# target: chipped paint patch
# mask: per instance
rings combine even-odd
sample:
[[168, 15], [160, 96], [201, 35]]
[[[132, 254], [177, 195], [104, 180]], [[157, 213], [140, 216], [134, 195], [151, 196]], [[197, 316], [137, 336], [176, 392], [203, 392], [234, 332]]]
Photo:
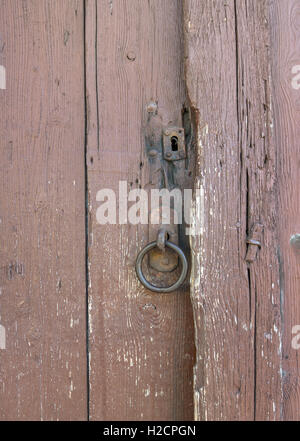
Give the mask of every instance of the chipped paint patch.
[[6, 70], [4, 66], [0, 65], [0, 89], [5, 90], [6, 90]]
[[147, 387], [144, 392], [145, 397], [151, 396], [150, 395], [150, 385], [147, 385]]
[[6, 331], [4, 326], [2, 325], [0, 325], [0, 350], [5, 350], [6, 348]]

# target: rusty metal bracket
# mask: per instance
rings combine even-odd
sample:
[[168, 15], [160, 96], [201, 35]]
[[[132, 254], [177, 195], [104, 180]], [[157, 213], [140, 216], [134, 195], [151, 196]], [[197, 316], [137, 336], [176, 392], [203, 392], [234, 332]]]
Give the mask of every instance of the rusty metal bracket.
[[[171, 272], [177, 268], [178, 264], [178, 255], [168, 248], [164, 248], [163, 244], [164, 240], [169, 240], [173, 243], [178, 244], [178, 226], [172, 222], [169, 224], [163, 223], [164, 219], [162, 216], [162, 224], [152, 224], [149, 233], [149, 237], [150, 241], [156, 241], [157, 247], [150, 250], [148, 254], [149, 258], [149, 265], [157, 271], [162, 272]], [[174, 219], [174, 211], [170, 208], [171, 219]], [[163, 208], [157, 210], [163, 212]]]
[[168, 161], [176, 161], [181, 160], [186, 158], [185, 137], [184, 133], [184, 129], [180, 127], [169, 127], [164, 131], [163, 136], [163, 143], [164, 159]]
[[[173, 161], [178, 161], [186, 159], [185, 133], [182, 127], [173, 126], [165, 128], [162, 132], [162, 141], [161, 152], [158, 147], [149, 149], [148, 153], [150, 168], [150, 180], [151, 185], [155, 185], [159, 188], [160, 182], [164, 182], [164, 187], [170, 189], [168, 174], [166, 170], [169, 163]], [[178, 267], [178, 255], [168, 248], [166, 250], [163, 245], [163, 237], [178, 245], [178, 225], [174, 225], [175, 214], [173, 209], [170, 209], [171, 217], [171, 223], [167, 225], [163, 218], [163, 207], [159, 207], [159, 211], [161, 216], [161, 223], [152, 225], [149, 232], [149, 237], [151, 241], [156, 241], [159, 246], [149, 251], [149, 265], [155, 270], [162, 272], [172, 272]]]
[[257, 252], [261, 247], [261, 237], [263, 230], [263, 225], [259, 223], [255, 223], [252, 228], [248, 238], [247, 237], [246, 243], [248, 244], [246, 258], [245, 257], [246, 262], [251, 263], [255, 261], [257, 256]]

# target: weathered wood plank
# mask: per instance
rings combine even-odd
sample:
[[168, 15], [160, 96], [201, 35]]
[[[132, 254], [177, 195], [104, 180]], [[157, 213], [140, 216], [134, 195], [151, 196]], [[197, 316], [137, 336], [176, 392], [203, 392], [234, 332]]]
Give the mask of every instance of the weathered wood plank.
[[0, 349], [0, 420], [71, 420], [86, 419], [87, 413], [85, 294], [85, 264], [84, 123], [83, 2], [78, 0], [27, 0], [0, 0], [0, 64], [6, 68], [6, 90], [0, 90], [1, 112], [1, 182], [0, 229], [1, 233], [0, 322], [6, 332], [5, 349]]
[[151, 102], [158, 102], [158, 114], [153, 124], [158, 124], [154, 137], [162, 134], [161, 128], [170, 124], [182, 125], [182, 109], [185, 102], [182, 56], [182, 10], [180, 1], [140, 0], [96, 1], [88, 0], [86, 14], [86, 33], [88, 136], [87, 158], [89, 203], [89, 340], [90, 362], [90, 419], [95, 420], [182, 420], [191, 419], [193, 414], [192, 379], [192, 369], [194, 348], [192, 312], [187, 288], [175, 294], [161, 295], [148, 292], [138, 283], [134, 269], [135, 260], [138, 252], [149, 240], [148, 226], [138, 225], [98, 225], [96, 218], [96, 211], [100, 203], [96, 201], [96, 193], [103, 188], [111, 188], [118, 194], [119, 180], [128, 181], [128, 188], [149, 188], [149, 172], [145, 150], [145, 140], [147, 123], [151, 116], [147, 111], [147, 105]]
[[[253, 368], [254, 380], [254, 420], [280, 420], [282, 399], [281, 380], [281, 328], [279, 267], [277, 251], [278, 241], [278, 218], [276, 172], [276, 151], [274, 142], [271, 85], [270, 38], [269, 1], [248, 0], [242, 5], [236, 1], [236, 34], [238, 53], [237, 65], [238, 81], [237, 85], [238, 95], [237, 99], [238, 107], [239, 142], [241, 156], [241, 173], [242, 231], [244, 235], [240, 255], [242, 260], [244, 256], [245, 235], [250, 239], [258, 237], [262, 248], [257, 250], [256, 259], [248, 264], [249, 296], [251, 315], [250, 325], [254, 331], [253, 338], [254, 364]], [[259, 225], [257, 237], [252, 228]]]
[[300, 318], [299, 290], [300, 270], [300, 258], [299, 249], [291, 247], [290, 240], [293, 235], [300, 233], [300, 208], [299, 189], [300, 181], [299, 162], [300, 114], [300, 83], [299, 79], [300, 65], [300, 6], [299, 1], [295, 0], [282, 1], [278, 0], [272, 0], [271, 7], [272, 40], [271, 41], [274, 106], [274, 122], [278, 156], [279, 209], [278, 211], [280, 246], [278, 251], [281, 270], [281, 311], [283, 322], [283, 356], [282, 361], [283, 393], [282, 416], [284, 420], [299, 420], [300, 408], [299, 363], [299, 332]]
[[[281, 383], [280, 378], [280, 328], [279, 273], [276, 250], [275, 153], [271, 133], [269, 59], [268, 54], [268, 13], [267, 2], [261, 1], [229, 2], [186, 0], [184, 4], [184, 19], [186, 43], [186, 73], [188, 93], [194, 114], [196, 143], [198, 152], [196, 188], [200, 190], [194, 202], [195, 226], [199, 234], [192, 237], [193, 264], [191, 292], [195, 316], [197, 357], [195, 369], [195, 418], [207, 420], [230, 420], [277, 419], [280, 414]], [[262, 250], [247, 257], [247, 238], [256, 223], [263, 225]]]

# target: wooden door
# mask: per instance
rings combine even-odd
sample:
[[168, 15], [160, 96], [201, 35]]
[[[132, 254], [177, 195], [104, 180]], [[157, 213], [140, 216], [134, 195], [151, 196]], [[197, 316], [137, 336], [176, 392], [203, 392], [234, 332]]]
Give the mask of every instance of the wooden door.
[[126, 181], [130, 188], [147, 186], [148, 167], [145, 158], [145, 129], [152, 101], [156, 104], [162, 124], [182, 125], [182, 115], [186, 102], [182, 42], [182, 9], [179, 1], [157, 1], [52, 0], [1, 0], [1, 26], [0, 63], [6, 73], [6, 85], [1, 90], [1, 294], [0, 298], [1, 324], [0, 392], [1, 396], [0, 419], [30, 419], [153, 420], [184, 420], [193, 418], [192, 370], [194, 353], [192, 309], [187, 285], [178, 292], [167, 295], [154, 295], [142, 288], [135, 275], [134, 266], [137, 253], [148, 240], [149, 232], [145, 226], [117, 225], [100, 226], [96, 221], [97, 193], [102, 188], [118, 189], [119, 181]]
[[200, 232], [191, 239], [194, 264], [191, 279], [191, 293], [196, 325], [195, 406], [195, 418], [201, 420], [262, 420], [299, 419], [298, 345], [300, 316], [297, 298], [299, 279], [299, 149], [298, 144], [299, 116], [299, 2], [275, 0], [270, 2], [261, 0], [200, 2], [196, 0], [184, 0], [184, 25], [186, 40], [186, 64], [187, 90], [195, 122], [194, 129], [198, 156], [195, 186], [200, 195], [194, 202], [194, 221]]
[[22, 1], [1, 0], [0, 28], [1, 38], [0, 64], [6, 69], [6, 88], [0, 90], [1, 110], [1, 224], [1, 289], [0, 304], [1, 324], [5, 330], [5, 340], [0, 352], [0, 420], [16, 420], [87, 419], [87, 404], [85, 264], [85, 211], [84, 128], [84, 52], [83, 1], [46, 1], [42, 0]]
[[183, 46], [182, 11], [180, 1], [132, 1], [122, 0], [114, 2], [88, 0], [86, 4], [86, 41], [87, 171], [88, 223], [88, 252], [89, 344], [90, 419], [184, 420], [193, 418], [192, 370], [194, 351], [192, 308], [190, 303], [188, 286], [176, 292], [168, 294], [155, 294], [143, 288], [137, 279], [134, 268], [138, 251], [149, 242], [150, 225], [134, 225], [127, 223], [112, 225], [99, 225], [96, 218], [97, 192], [103, 188], [113, 189], [118, 195], [120, 182], [124, 182], [127, 190], [149, 187], [149, 163], [146, 152], [146, 136], [155, 105], [155, 129], [151, 126], [150, 131], [160, 138], [163, 128], [169, 125], [182, 125], [182, 114], [186, 104], [183, 64]]
[[[298, 0], [120, 0], [0, 0], [0, 165], [1, 169], [0, 212], [0, 420], [167, 420], [299, 420], [299, 389], [300, 311], [298, 299], [300, 226], [299, 181], [300, 6]], [[135, 271], [136, 254], [157, 235], [157, 227], [147, 223], [134, 224], [118, 216], [115, 223], [100, 224], [97, 217], [103, 188], [116, 194], [116, 213], [120, 207], [120, 191], [141, 190], [149, 191], [170, 180], [173, 187], [194, 188], [191, 236], [181, 225], [177, 239], [189, 262], [189, 277], [176, 292], [160, 294], [149, 291], [138, 281]], [[180, 128], [184, 136], [182, 159], [157, 168], [151, 157], [153, 152], [165, 162], [164, 138], [169, 128]]]

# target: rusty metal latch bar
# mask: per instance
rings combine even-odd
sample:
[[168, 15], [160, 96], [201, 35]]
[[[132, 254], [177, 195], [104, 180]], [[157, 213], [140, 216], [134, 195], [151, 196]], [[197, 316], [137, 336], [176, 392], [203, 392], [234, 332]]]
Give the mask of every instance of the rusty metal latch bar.
[[[164, 218], [164, 207], [160, 206], [152, 210], [150, 214], [156, 216], [161, 219], [150, 228], [150, 243], [143, 248], [138, 255], [135, 266], [138, 279], [147, 288], [152, 291], [160, 293], [166, 293], [174, 291], [182, 285], [186, 277], [188, 269], [188, 263], [184, 253], [178, 245], [178, 226], [175, 222], [176, 213], [174, 209], [168, 207], [167, 212], [172, 213], [173, 217], [170, 216], [167, 221]], [[174, 176], [178, 177], [177, 173], [182, 174], [184, 169], [183, 163], [186, 158], [185, 131], [183, 127], [170, 126], [162, 130], [161, 140], [153, 147], [154, 132], [148, 133], [151, 148], [148, 149], [150, 176], [149, 182], [153, 185], [170, 190], [177, 186]], [[149, 268], [158, 272], [169, 273], [173, 271], [177, 268], [180, 260], [181, 266], [181, 271], [178, 280], [170, 286], [164, 287], [155, 286], [146, 279], [143, 273], [142, 266], [143, 260], [147, 253]]]

